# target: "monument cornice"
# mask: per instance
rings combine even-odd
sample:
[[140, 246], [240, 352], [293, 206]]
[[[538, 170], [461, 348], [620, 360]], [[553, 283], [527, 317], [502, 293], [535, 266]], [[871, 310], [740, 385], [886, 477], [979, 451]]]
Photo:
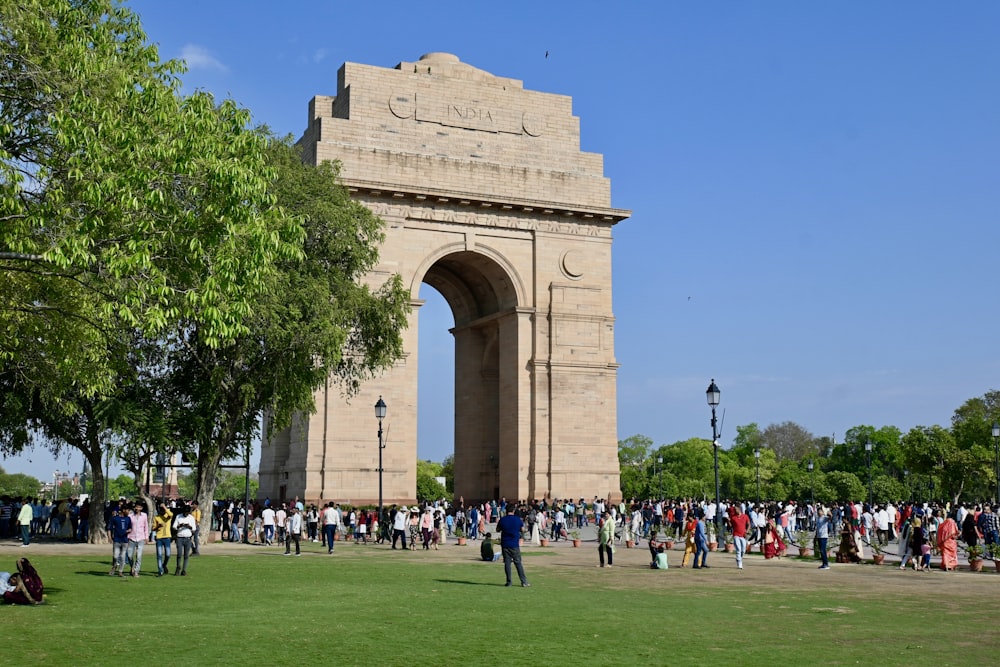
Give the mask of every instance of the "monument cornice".
[[420, 204], [447, 204], [473, 209], [486, 210], [490, 209], [500, 212], [516, 212], [566, 218], [573, 218], [586, 222], [593, 222], [614, 225], [631, 216], [631, 210], [600, 207], [569, 206], [523, 198], [505, 198], [485, 197], [480, 193], [468, 193], [462, 191], [388, 184], [380, 182], [343, 178], [342, 183], [352, 195], [397, 201], [410, 201]]

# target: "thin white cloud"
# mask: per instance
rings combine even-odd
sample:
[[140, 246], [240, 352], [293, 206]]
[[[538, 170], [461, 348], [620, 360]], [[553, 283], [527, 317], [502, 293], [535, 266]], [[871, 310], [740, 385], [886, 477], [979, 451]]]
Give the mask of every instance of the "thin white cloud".
[[312, 59], [314, 64], [318, 64], [324, 60], [327, 55], [327, 49], [320, 48], [315, 51]]
[[192, 44], [188, 44], [183, 47], [181, 54], [181, 59], [187, 63], [188, 68], [192, 70], [201, 69], [205, 69], [223, 72], [228, 72], [228, 67], [217, 59], [206, 49], [197, 45]]

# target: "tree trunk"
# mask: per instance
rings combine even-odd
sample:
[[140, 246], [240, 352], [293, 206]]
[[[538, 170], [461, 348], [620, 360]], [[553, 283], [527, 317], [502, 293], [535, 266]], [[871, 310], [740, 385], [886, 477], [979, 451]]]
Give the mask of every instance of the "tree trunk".
[[214, 493], [218, 482], [219, 465], [222, 458], [223, 447], [213, 447], [209, 452], [199, 447], [198, 466], [196, 473], [196, 493], [195, 497], [201, 510], [201, 520], [199, 526], [199, 542], [203, 544], [207, 543], [210, 532], [214, 497]]
[[83, 451], [88, 464], [91, 470], [92, 488], [90, 496], [89, 525], [89, 532], [88, 543], [93, 544], [107, 544], [108, 540], [104, 522], [105, 496], [105, 477], [102, 465], [102, 457], [100, 449], [88, 448]]

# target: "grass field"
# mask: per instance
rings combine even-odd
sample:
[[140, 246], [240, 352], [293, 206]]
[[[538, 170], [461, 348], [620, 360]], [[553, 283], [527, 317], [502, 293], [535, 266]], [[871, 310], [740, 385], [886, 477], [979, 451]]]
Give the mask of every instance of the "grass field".
[[737, 570], [730, 554], [710, 554], [708, 570], [679, 569], [680, 552], [672, 552], [670, 571], [647, 570], [645, 549], [618, 550], [614, 569], [598, 569], [595, 544], [579, 548], [524, 549], [524, 562], [532, 588], [505, 588], [502, 565], [477, 562], [478, 546], [444, 546], [441, 551], [393, 552], [382, 546], [340, 544], [332, 558], [316, 544], [305, 545], [303, 557], [283, 557], [279, 548], [210, 545], [190, 563], [187, 577], [156, 577], [153, 548], [144, 553], [144, 575], [137, 579], [108, 577], [110, 548], [75, 545], [35, 545], [27, 550], [0, 546], [0, 569], [13, 569], [16, 557], [28, 555], [46, 583], [47, 604], [36, 607], [4, 606], [0, 611], [3, 663], [13, 665], [237, 664], [254, 665], [848, 665], [941, 665], [995, 664], [1000, 643], [995, 630], [1000, 608], [1000, 575], [993, 573], [917, 573], [888, 566], [850, 565], [819, 572], [812, 561], [748, 559], [746, 570]]

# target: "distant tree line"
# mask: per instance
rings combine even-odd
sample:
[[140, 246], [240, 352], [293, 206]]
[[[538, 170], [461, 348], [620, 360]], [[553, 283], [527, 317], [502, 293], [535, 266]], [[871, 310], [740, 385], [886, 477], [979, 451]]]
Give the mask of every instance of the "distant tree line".
[[[954, 412], [950, 426], [915, 426], [905, 433], [893, 426], [856, 426], [849, 429], [840, 443], [829, 436], [816, 437], [796, 422], [773, 423], [762, 430], [755, 422], [737, 428], [733, 446], [719, 450], [720, 493], [723, 498], [757, 499], [758, 491], [758, 463], [760, 498], [766, 500], [814, 500], [822, 502], [868, 499], [870, 473], [872, 497], [876, 503], [913, 499], [957, 502], [993, 500], [995, 492], [995, 446], [991, 425], [1000, 419], [1000, 391], [991, 390], [981, 397], [969, 399]], [[682, 497], [715, 498], [713, 446], [709, 439], [693, 438], [658, 447], [645, 435], [634, 435], [618, 442], [622, 493], [627, 498]], [[871, 443], [869, 469], [866, 443]]]

